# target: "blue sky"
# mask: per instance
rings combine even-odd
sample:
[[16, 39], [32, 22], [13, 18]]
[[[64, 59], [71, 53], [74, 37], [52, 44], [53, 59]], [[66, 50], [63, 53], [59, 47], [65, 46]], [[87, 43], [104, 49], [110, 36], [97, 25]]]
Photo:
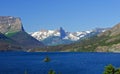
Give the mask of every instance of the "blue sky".
[[62, 27], [68, 31], [73, 31], [71, 32], [78, 31], [83, 31], [93, 29], [99, 27], [111, 27], [120, 22], [120, 0], [0, 0], [0, 15], [2, 16], [6, 16], [8, 15], [17, 17], [21, 17], [22, 21], [24, 27], [27, 32], [32, 32], [37, 31], [41, 29], [55, 29], [61, 27]]

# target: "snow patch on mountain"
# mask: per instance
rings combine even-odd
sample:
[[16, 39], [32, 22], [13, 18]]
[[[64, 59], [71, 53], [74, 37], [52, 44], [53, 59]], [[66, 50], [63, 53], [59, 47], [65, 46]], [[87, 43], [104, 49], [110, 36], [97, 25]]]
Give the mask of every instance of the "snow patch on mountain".
[[54, 30], [41, 30], [30, 34], [33, 36], [33, 37], [40, 41], [41, 41], [49, 37], [56, 36], [57, 36], [63, 39], [67, 39], [72, 41], [76, 41], [79, 40], [84, 37], [90, 34], [94, 34], [92, 33], [96, 34], [99, 33], [104, 32], [107, 30], [102, 28], [97, 28], [93, 30], [84, 31], [80, 32], [69, 32], [65, 31], [61, 26], [60, 29]]

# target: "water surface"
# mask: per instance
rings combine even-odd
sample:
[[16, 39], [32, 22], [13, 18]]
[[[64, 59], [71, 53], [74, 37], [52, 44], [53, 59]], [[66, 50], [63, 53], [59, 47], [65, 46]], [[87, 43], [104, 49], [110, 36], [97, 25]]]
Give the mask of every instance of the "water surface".
[[[29, 74], [48, 74], [48, 71], [52, 69], [53, 70], [58, 74], [60, 73], [61, 74], [102, 74], [104, 69], [104, 65], [105, 66], [109, 64], [112, 64], [117, 67], [120, 67], [120, 54], [118, 53], [86, 53], [63, 52], [39, 52], [35, 53], [17, 52], [0, 52], [0, 74], [24, 74], [25, 72], [25, 71]], [[44, 62], [43, 59], [47, 56], [49, 56], [51, 60], [50, 62]]]

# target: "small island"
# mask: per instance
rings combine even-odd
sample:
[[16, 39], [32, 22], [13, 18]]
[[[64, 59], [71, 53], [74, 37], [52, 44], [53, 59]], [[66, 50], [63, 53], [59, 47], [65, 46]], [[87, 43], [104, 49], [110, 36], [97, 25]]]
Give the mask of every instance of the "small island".
[[43, 61], [46, 62], [50, 62], [52, 60], [47, 56], [46, 56]]

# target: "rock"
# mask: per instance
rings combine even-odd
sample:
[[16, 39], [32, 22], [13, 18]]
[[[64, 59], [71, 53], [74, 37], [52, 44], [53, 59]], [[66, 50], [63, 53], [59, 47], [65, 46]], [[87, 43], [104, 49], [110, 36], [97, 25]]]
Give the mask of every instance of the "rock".
[[111, 30], [111, 32], [110, 36], [113, 36], [120, 35], [120, 23], [118, 23], [118, 24], [114, 26]]
[[19, 17], [5, 16], [0, 16], [0, 32], [3, 33], [11, 32], [24, 31], [21, 20]]
[[67, 37], [66, 33], [62, 27], [60, 27], [60, 37], [61, 39], [65, 38], [66, 35]]
[[113, 27], [110, 29], [109, 29], [106, 31], [102, 33], [101, 33], [98, 35], [99, 37], [104, 36], [108, 36], [112, 37], [115, 36], [120, 35], [120, 23], [119, 23]]
[[[18, 50], [16, 49], [19, 49], [24, 48], [25, 50], [23, 51], [30, 50], [28, 49], [40, 48], [44, 46], [43, 43], [42, 43], [31, 36], [27, 33], [25, 31], [23, 27], [21, 19], [19, 17], [5, 16], [0, 16], [0, 33], [4, 34], [5, 35], [0, 35], [1, 39], [3, 42], [0, 42], [0, 48], [4, 46], [8, 47], [4, 49], [10, 49], [10, 48]], [[5, 41], [4, 37], [5, 39], [5, 36], [8, 40]], [[12, 43], [7, 43], [10, 42]]]

